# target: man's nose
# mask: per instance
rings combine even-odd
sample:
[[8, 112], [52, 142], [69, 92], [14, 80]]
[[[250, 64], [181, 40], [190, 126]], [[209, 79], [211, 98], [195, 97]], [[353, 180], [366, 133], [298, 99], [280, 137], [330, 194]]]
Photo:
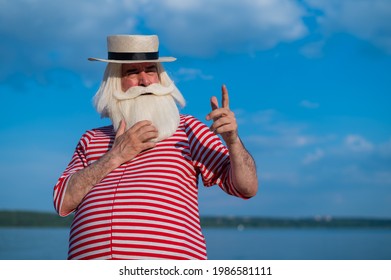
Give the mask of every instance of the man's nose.
[[141, 71], [138, 75], [138, 85], [141, 86], [146, 86], [150, 85], [150, 80], [149, 82], [148, 76], [145, 71]]

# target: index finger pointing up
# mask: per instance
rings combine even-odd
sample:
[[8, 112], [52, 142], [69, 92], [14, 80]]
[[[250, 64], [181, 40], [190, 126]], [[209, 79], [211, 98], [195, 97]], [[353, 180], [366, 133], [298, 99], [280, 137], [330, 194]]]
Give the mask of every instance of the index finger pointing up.
[[229, 108], [229, 98], [227, 89], [225, 85], [223, 85], [222, 88], [222, 107], [225, 108]]

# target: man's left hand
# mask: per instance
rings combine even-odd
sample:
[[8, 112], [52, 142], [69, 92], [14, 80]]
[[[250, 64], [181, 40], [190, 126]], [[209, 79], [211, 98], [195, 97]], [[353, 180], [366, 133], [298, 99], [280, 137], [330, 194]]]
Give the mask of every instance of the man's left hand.
[[206, 117], [207, 120], [213, 120], [213, 124], [211, 125], [210, 129], [216, 133], [221, 135], [226, 144], [229, 145], [233, 144], [239, 141], [238, 132], [237, 128], [238, 128], [235, 116], [233, 112], [229, 108], [229, 98], [227, 89], [224, 84], [222, 87], [222, 107], [219, 107], [217, 98], [214, 96], [210, 99], [212, 111]]

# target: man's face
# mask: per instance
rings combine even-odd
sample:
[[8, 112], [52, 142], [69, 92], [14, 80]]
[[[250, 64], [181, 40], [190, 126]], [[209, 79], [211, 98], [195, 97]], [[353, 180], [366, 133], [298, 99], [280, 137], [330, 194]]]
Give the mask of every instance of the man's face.
[[122, 68], [121, 83], [122, 91], [126, 92], [130, 88], [136, 86], [147, 86], [151, 84], [159, 82], [159, 77], [156, 63], [147, 62], [148, 63], [122, 64]]

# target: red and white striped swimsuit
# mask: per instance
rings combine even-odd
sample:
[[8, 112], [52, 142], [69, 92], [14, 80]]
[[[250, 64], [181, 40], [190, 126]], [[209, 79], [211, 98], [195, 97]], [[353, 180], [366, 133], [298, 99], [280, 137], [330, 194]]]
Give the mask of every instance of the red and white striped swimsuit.
[[[158, 143], [153, 149], [140, 153], [137, 157], [115, 169], [98, 184], [94, 186], [84, 198], [76, 210], [70, 233], [68, 259], [207, 259], [205, 240], [201, 231], [198, 204], [198, 174], [202, 177], [204, 186], [218, 185], [229, 194], [241, 197], [232, 184], [228, 151], [217, 136], [211, 132], [208, 127], [192, 116], [181, 115], [180, 124], [174, 135]], [[115, 134], [112, 125], [87, 131], [80, 140], [71, 161], [54, 188], [54, 206], [59, 213], [68, 180], [72, 174], [96, 161], [109, 150], [114, 140]]]

